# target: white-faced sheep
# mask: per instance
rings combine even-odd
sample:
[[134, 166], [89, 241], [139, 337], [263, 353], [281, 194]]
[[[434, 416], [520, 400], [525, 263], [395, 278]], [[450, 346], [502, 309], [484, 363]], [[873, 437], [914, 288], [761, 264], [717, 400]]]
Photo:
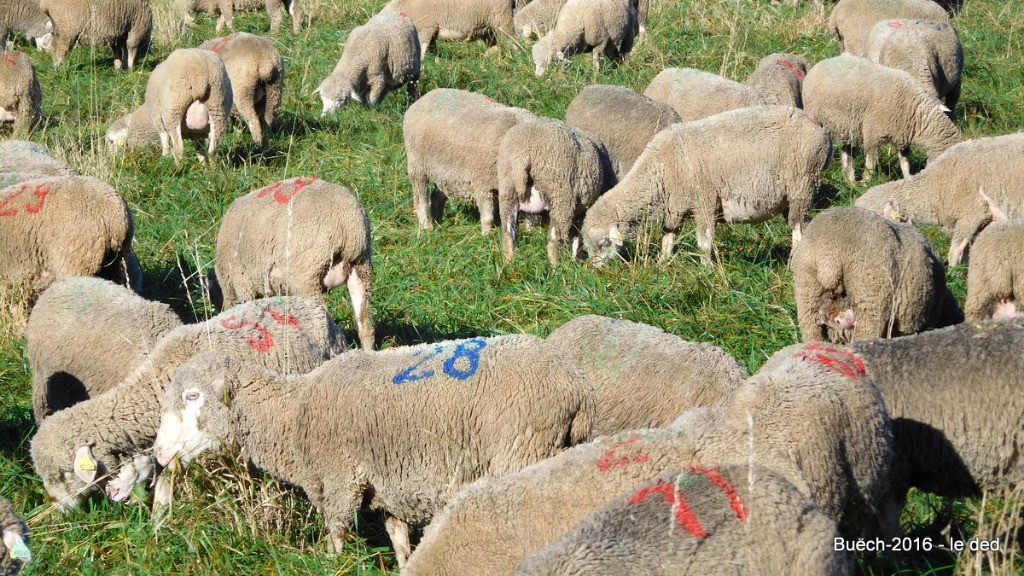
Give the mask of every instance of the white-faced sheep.
[[343, 54], [330, 75], [322, 81], [314, 93], [319, 94], [323, 104], [322, 116], [326, 116], [346, 104], [347, 100], [351, 99], [369, 106], [377, 106], [389, 91], [406, 85], [410, 104], [417, 99], [421, 60], [420, 45], [415, 26], [407, 15], [383, 12], [370, 19], [367, 23], [352, 30], [348, 37]]
[[115, 150], [126, 147], [130, 149], [160, 145], [160, 133], [154, 125], [147, 104], [143, 104], [132, 112], [116, 120], [109, 126], [105, 136], [111, 150]]
[[62, 67], [70, 50], [80, 42], [95, 46], [109, 46], [114, 54], [114, 67], [119, 70], [125, 65], [132, 70], [139, 61], [146, 56], [149, 49], [152, 30], [152, 13], [148, 0], [40, 0], [40, 6], [53, 25], [53, 32], [51, 52], [55, 67]]
[[35, 39], [38, 49], [48, 48], [49, 42], [52, 37], [52, 25], [46, 15], [40, 7], [38, 0], [0, 0], [0, 51], [7, 49], [8, 43], [15, 33], [24, 33], [27, 37]]
[[1018, 221], [993, 223], [979, 233], [971, 249], [971, 259], [968, 273], [965, 312], [967, 319], [974, 321], [993, 318], [998, 320], [1018, 315], [1024, 312], [1018, 309], [1018, 302], [1024, 299], [1024, 259], [1020, 253], [1024, 248], [1024, 222]]
[[0, 575], [7, 576], [16, 576], [24, 565], [33, 559], [29, 548], [29, 534], [28, 527], [20, 518], [12, 505], [4, 498], [0, 496]]
[[879, 392], [850, 353], [819, 356], [813, 344], [771, 372], [762, 371], [740, 386], [727, 407], [717, 410], [697, 409], [686, 413], [669, 428], [631, 431], [583, 444], [510, 475], [480, 480], [462, 490], [426, 529], [425, 536], [403, 572], [404, 576], [511, 574], [515, 566], [540, 549], [553, 544], [596, 509], [658, 474], [709, 464], [751, 463], [771, 468], [813, 501], [849, 537], [895, 528], [895, 510], [889, 489], [892, 448], [891, 425]]
[[555, 26], [532, 47], [532, 58], [535, 65], [535, 74], [539, 77], [543, 75], [553, 58], [565, 61], [566, 57], [591, 51], [595, 77], [599, 70], [599, 61], [601, 54], [614, 61], [622, 61], [632, 49], [637, 31], [636, 11], [629, 0], [568, 0], [560, 11]]
[[949, 23], [909, 19], [894, 19], [880, 21], [873, 28], [867, 42], [866, 57], [874, 62], [907, 72], [928, 92], [944, 102], [947, 109], [954, 110], [960, 97], [963, 62], [962, 46], [955, 30]]
[[698, 121], [676, 124], [656, 135], [628, 174], [611, 190], [603, 195], [589, 210], [584, 221], [583, 236], [591, 260], [598, 265], [616, 254], [640, 223], [647, 221], [659, 223], [664, 231], [661, 258], [670, 258], [682, 220], [693, 216], [697, 225], [697, 244], [706, 259], [712, 256], [714, 231], [717, 220], [730, 223], [763, 221], [785, 211], [796, 243], [831, 153], [830, 140], [824, 130], [798, 109], [779, 106], [764, 106], [730, 111]]
[[165, 304], [144, 299], [130, 290], [102, 279], [85, 277], [59, 279], [41, 294], [33, 308], [26, 326], [27, 353], [33, 376], [33, 405], [36, 421], [40, 422], [52, 413], [101, 394], [117, 385], [153, 351], [158, 340], [167, 332], [181, 325], [179, 317]]
[[362, 506], [386, 512], [386, 524], [401, 568], [409, 554], [408, 524], [425, 525], [462, 486], [480, 477], [508, 475], [588, 437], [594, 407], [577, 371], [545, 348], [543, 341], [531, 335], [452, 341], [373, 352], [352, 352], [339, 356], [305, 377], [286, 379], [222, 355], [204, 354], [179, 371], [163, 398], [163, 416], [155, 447], [158, 462], [165, 463], [177, 454], [187, 461], [207, 449], [238, 442], [254, 466], [302, 488], [313, 504], [324, 514], [333, 549], [339, 553], [355, 514]]
[[230, 79], [233, 109], [245, 122], [255, 143], [262, 142], [266, 133], [270, 128], [281, 103], [285, 79], [285, 62], [272, 41], [260, 36], [239, 32], [225, 37], [212, 39], [200, 45], [200, 49], [212, 51], [220, 56]]
[[833, 9], [829, 18], [829, 30], [838, 37], [843, 47], [843, 53], [856, 56], [866, 56], [868, 38], [875, 24], [883, 20], [905, 18], [921, 19], [944, 23], [949, 23], [949, 16], [944, 8], [931, 0], [840, 0]]
[[265, 9], [270, 19], [270, 28], [272, 32], [278, 31], [282, 24], [283, 18], [282, 14], [287, 12], [292, 21], [292, 27], [295, 34], [300, 32], [302, 17], [299, 0], [181, 0], [176, 3], [183, 15], [185, 21], [188, 21], [193, 13], [200, 11], [218, 16], [215, 28], [218, 33], [223, 29], [226, 24], [229, 29], [233, 29], [234, 11], [256, 11]]
[[679, 115], [669, 106], [622, 86], [602, 85], [590, 85], [581, 90], [568, 107], [566, 113], [566, 122], [595, 137], [606, 148], [618, 179], [623, 178], [654, 136], [662, 130], [680, 121]]
[[22, 52], [0, 52], [0, 123], [12, 122], [15, 134], [26, 133], [37, 125], [41, 118], [42, 93], [31, 58]]
[[[413, 189], [413, 202], [420, 228], [430, 229], [442, 219], [447, 198], [475, 201], [479, 209], [482, 234], [488, 234], [494, 223], [496, 196], [499, 188], [497, 166], [498, 149], [502, 138], [510, 128], [537, 117], [526, 110], [502, 105], [481, 94], [453, 89], [434, 89], [406, 109], [403, 124], [403, 134], [407, 158], [408, 173]], [[434, 182], [435, 190], [430, 194], [429, 182]]]
[[787, 53], [774, 53], [762, 58], [754, 72], [743, 82], [758, 92], [768, 103], [803, 108], [802, 91], [803, 80], [810, 66], [807, 60], [801, 56]]
[[547, 253], [553, 266], [557, 265], [560, 246], [565, 241], [571, 242], [573, 259], [577, 256], [579, 245], [579, 228], [586, 210], [597, 200], [598, 196], [614, 184], [614, 174], [605, 150], [589, 136], [565, 123], [555, 119], [538, 119], [519, 124], [508, 130], [500, 143], [497, 161], [499, 189], [498, 197], [503, 249], [507, 258], [512, 259], [518, 238], [518, 213], [537, 214], [547, 211], [551, 220]]
[[835, 550], [836, 524], [784, 478], [768, 468], [754, 464], [734, 464], [722, 466], [697, 466], [663, 474], [639, 484], [596, 510], [555, 543], [535, 553], [517, 567], [516, 576], [619, 576], [623, 574], [693, 574], [731, 576], [738, 574], [825, 576], [853, 575], [853, 556]]
[[917, 224], [939, 224], [951, 238], [948, 261], [951, 266], [961, 262], [975, 236], [992, 220], [1024, 218], [1024, 132], [969, 140], [951, 147], [912, 179], [890, 182], [872, 188], [855, 201], [855, 205]]
[[163, 156], [173, 152], [177, 160], [184, 156], [183, 137], [208, 140], [207, 152], [211, 157], [215, 152], [220, 138], [227, 130], [227, 122], [232, 109], [233, 91], [225, 65], [217, 53], [199, 49], [177, 49], [155, 68], [147, 83], [145, 105], [149, 111], [152, 124], [158, 130]]
[[0, 188], [29, 179], [45, 176], [61, 177], [78, 175], [77, 171], [72, 168], [66, 163], [52, 156], [44, 146], [33, 142], [21, 140], [0, 140]]
[[588, 315], [576, 318], [553, 331], [545, 341], [562, 358], [578, 364], [597, 402], [592, 436], [612, 434], [627, 430], [668, 425], [683, 411], [698, 407], [720, 407], [749, 375], [728, 353], [710, 344], [689, 342], [649, 325], [598, 316]]
[[62, 510], [80, 503], [88, 493], [105, 485], [108, 496], [115, 500], [127, 499], [134, 485], [148, 479], [153, 467], [150, 450], [160, 423], [159, 399], [177, 369], [193, 356], [212, 350], [239, 357], [279, 372], [300, 374], [310, 371], [343, 347], [340, 333], [324, 307], [318, 302], [297, 298], [273, 298], [250, 302], [231, 309], [202, 323], [182, 326], [165, 333], [146, 359], [119, 385], [100, 395], [50, 415], [40, 424], [31, 444], [33, 464], [47, 491]]
[[29, 180], [0, 189], [0, 286], [20, 292], [29, 302], [56, 280], [69, 276], [99, 276], [138, 289], [141, 275], [131, 245], [134, 231], [132, 216], [128, 206], [114, 188], [95, 178], [81, 175]]
[[361, 345], [369, 351], [374, 346], [374, 328], [369, 316], [373, 283], [371, 229], [367, 214], [357, 197], [344, 187], [314, 178], [292, 178], [261, 188], [235, 200], [225, 215], [218, 232], [216, 258], [216, 279], [226, 308], [251, 299], [279, 294], [302, 296], [323, 302], [323, 292], [344, 284], [348, 288]]
[[855, 182], [855, 169], [851, 155], [854, 147], [863, 147], [866, 156], [863, 180], [869, 181], [876, 165], [879, 147], [887, 142], [897, 149], [904, 179], [911, 176], [909, 157], [910, 145], [924, 147], [929, 161], [962, 140], [959, 130], [946, 114], [948, 110], [904, 71], [886, 67], [863, 58], [851, 56], [842, 56], [821, 61], [809, 71], [803, 85], [804, 108], [810, 116], [820, 123], [837, 142], [842, 142], [841, 156], [843, 172], [850, 182]]
[[458, 41], [484, 40], [492, 47], [496, 47], [500, 40], [511, 38], [514, 32], [512, 4], [509, 0], [391, 0], [382, 11], [404, 14], [411, 18], [415, 26], [421, 50], [421, 60], [425, 55], [435, 40]]
[[[516, 10], [513, 17], [515, 30], [527, 39], [534, 38], [541, 38], [550, 32], [554, 27], [561, 9], [566, 4], [566, 0], [534, 0], [525, 6]], [[637, 13], [637, 41], [645, 34], [646, 30], [650, 0], [629, 0]]]
[[670, 106], [678, 113], [682, 121], [697, 120], [726, 111], [769, 104], [768, 100], [753, 88], [712, 73], [690, 68], [667, 68], [656, 75], [644, 92], [646, 96]]

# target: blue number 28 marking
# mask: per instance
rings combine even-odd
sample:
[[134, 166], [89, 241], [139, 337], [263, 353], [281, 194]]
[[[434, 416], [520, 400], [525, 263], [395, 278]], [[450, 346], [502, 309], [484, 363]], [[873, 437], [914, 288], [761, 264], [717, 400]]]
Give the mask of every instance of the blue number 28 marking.
[[[488, 345], [484, 338], [474, 338], [459, 342], [455, 347], [453, 353], [442, 364], [443, 372], [450, 377], [460, 380], [465, 380], [473, 376], [478, 371], [480, 363], [479, 353]], [[395, 385], [403, 384], [431, 378], [436, 375], [435, 370], [421, 368], [429, 361], [445, 352], [444, 346], [435, 345], [431, 351], [425, 355], [417, 362], [395, 375], [392, 380]], [[421, 356], [424, 351], [419, 351], [414, 356]]]

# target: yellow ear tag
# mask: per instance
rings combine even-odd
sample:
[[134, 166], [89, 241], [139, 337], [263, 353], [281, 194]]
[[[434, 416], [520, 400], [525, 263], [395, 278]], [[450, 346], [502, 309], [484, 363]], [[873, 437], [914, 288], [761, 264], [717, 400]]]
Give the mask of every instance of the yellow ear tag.
[[96, 463], [87, 453], [83, 453], [79, 459], [76, 463], [76, 465], [80, 470], [95, 471], [96, 469]]

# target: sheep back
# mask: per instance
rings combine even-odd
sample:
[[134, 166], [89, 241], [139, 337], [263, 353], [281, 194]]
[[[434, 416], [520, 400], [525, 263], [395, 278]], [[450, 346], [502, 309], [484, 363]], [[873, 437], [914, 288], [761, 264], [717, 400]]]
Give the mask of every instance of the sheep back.
[[804, 57], [788, 53], [773, 53], [762, 58], [754, 72], [743, 83], [751, 87], [764, 97], [767, 103], [802, 108], [802, 84], [810, 65]]
[[968, 319], [974, 321], [993, 318], [1001, 319], [1018, 314], [1017, 301], [1024, 297], [1024, 261], [1019, 253], [1024, 249], [1024, 224], [1020, 220], [1011, 222], [999, 222], [989, 225], [980, 232], [972, 245], [970, 265], [968, 269], [967, 292], [965, 311]]
[[92, 46], [108, 46], [113, 50], [115, 67], [119, 68], [125, 64], [132, 70], [136, 62], [144, 57], [149, 49], [152, 30], [152, 12], [148, 0], [124, 0], [112, 1], [90, 0], [41, 0], [39, 5], [53, 24], [53, 34], [51, 51], [56, 68], [63, 66], [68, 52], [80, 41]]
[[241, 32], [209, 40], [200, 45], [200, 49], [212, 51], [220, 56], [230, 80], [233, 104], [232, 108], [246, 123], [255, 142], [261, 142], [266, 131], [270, 128], [280, 106], [283, 95], [285, 76], [285, 64], [283, 58], [273, 42], [264, 37]]
[[48, 18], [39, 6], [39, 2], [34, 0], [0, 0], [0, 43], [5, 43], [14, 33], [23, 32], [27, 37], [39, 39], [43, 37], [49, 32], [47, 28]]
[[525, 38], [539, 38], [544, 36], [553, 29], [560, 10], [565, 4], [567, 0], [534, 0], [515, 12], [513, 20], [515, 30]]
[[829, 30], [838, 37], [843, 47], [843, 53], [858, 56], [865, 56], [868, 36], [876, 23], [883, 20], [901, 18], [914, 18], [946, 23], [950, 21], [949, 15], [943, 7], [931, 0], [901, 0], [897, 2], [890, 0], [840, 0], [834, 7], [829, 18]]
[[0, 188], [6, 187], [14, 183], [45, 176], [71, 176], [78, 175], [77, 171], [72, 168], [66, 163], [52, 156], [44, 146], [29, 141], [17, 140], [0, 140]]
[[[205, 138], [209, 135], [209, 153], [215, 152], [217, 140], [227, 132], [227, 121], [232, 109], [233, 94], [230, 80], [225, 66], [219, 55], [212, 51], [200, 49], [176, 49], [162, 62], [156, 66], [147, 83], [146, 92], [146, 104], [153, 125], [163, 137], [168, 134], [174, 142], [174, 153], [180, 157], [184, 152], [177, 134], [194, 138]], [[191, 131], [185, 126], [186, 112], [194, 103], [203, 103], [208, 113], [207, 127]], [[171, 150], [164, 149], [165, 155]]]
[[768, 100], [753, 88], [712, 73], [690, 68], [667, 68], [656, 75], [644, 92], [646, 96], [670, 106], [679, 114], [681, 120], [685, 121], [701, 119], [724, 111], [768, 104]]
[[951, 111], [955, 108], [960, 96], [963, 61], [963, 49], [955, 30], [949, 23], [915, 19], [891, 19], [878, 22], [871, 30], [867, 43], [865, 56], [870, 60], [889, 67], [903, 70], [912, 76], [924, 89], [944, 102]]
[[413, 21], [421, 47], [421, 56], [425, 54], [434, 40], [465, 41], [484, 39], [491, 45], [496, 45], [500, 39], [509, 38], [514, 34], [513, 5], [509, 0], [393, 0], [384, 7], [384, 11], [406, 14]]

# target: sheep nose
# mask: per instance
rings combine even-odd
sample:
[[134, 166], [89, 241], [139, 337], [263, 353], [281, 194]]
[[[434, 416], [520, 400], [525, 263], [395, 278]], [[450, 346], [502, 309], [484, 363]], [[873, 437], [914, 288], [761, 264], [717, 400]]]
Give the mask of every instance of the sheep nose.
[[108, 484], [106, 488], [108, 496], [112, 499], [116, 499], [120, 491], [118, 487]]
[[165, 467], [170, 463], [175, 453], [168, 450], [162, 449], [156, 449], [156, 459], [160, 465]]

